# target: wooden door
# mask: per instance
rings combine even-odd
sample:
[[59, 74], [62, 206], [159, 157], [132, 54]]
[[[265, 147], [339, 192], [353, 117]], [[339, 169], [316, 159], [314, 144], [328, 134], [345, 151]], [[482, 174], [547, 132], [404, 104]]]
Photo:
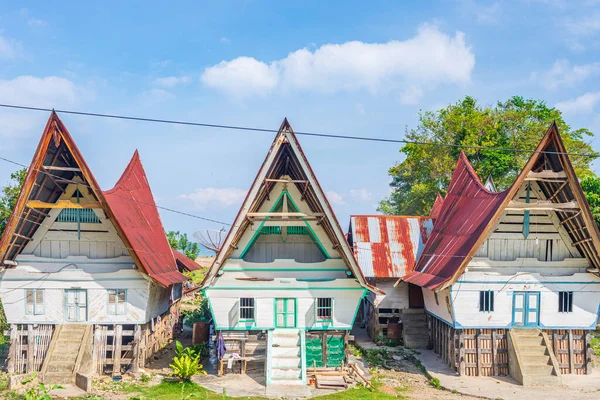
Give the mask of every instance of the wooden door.
[[64, 291], [65, 307], [65, 321], [70, 322], [82, 322], [87, 320], [87, 291], [82, 289], [69, 289]]
[[408, 284], [409, 298], [409, 308], [424, 308], [424, 300], [422, 290], [422, 288], [416, 285], [410, 283]]
[[275, 298], [275, 328], [295, 328], [297, 323], [296, 298]]
[[513, 296], [513, 327], [535, 327], [539, 326], [540, 292], [515, 292]]

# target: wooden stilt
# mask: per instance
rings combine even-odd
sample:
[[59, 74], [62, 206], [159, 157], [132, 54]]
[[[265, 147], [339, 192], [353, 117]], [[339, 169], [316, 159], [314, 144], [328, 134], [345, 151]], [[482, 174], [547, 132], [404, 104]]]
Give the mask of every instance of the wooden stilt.
[[32, 324], [27, 324], [27, 336], [28, 340], [27, 347], [27, 360], [26, 369], [27, 373], [31, 373], [35, 372], [34, 361], [34, 356], [35, 348], [34, 350], [35, 340], [35, 332]]
[[113, 349], [113, 375], [115, 374], [120, 375], [121, 371], [121, 360], [122, 338], [122, 325], [114, 325]]
[[139, 372], [139, 356], [140, 350], [141, 330], [140, 325], [136, 325], [135, 328], [133, 347], [132, 371], [134, 373], [135, 373]]
[[496, 333], [496, 329], [492, 329], [491, 337], [492, 355], [492, 365], [493, 375], [496, 376], [498, 375], [498, 367], [497, 362], [498, 364], [497, 353]]

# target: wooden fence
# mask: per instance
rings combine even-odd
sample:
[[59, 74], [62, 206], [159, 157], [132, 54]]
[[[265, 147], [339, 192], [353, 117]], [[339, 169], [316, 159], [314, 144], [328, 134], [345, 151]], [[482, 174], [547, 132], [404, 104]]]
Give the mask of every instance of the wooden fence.
[[12, 324], [10, 332], [10, 346], [7, 369], [9, 373], [14, 373], [19, 374], [37, 372], [41, 370], [42, 364], [52, 338], [54, 325], [38, 324]]
[[547, 334], [553, 350], [558, 361], [561, 374], [590, 374], [592, 369], [591, 366], [592, 359], [591, 336], [590, 331], [578, 330], [544, 330]]
[[93, 354], [93, 364], [95, 368], [95, 373], [100, 374], [110, 373], [119, 375], [131, 367], [131, 372], [138, 372], [140, 366], [144, 367], [149, 359], [157, 352], [168, 344], [176, 334], [181, 325], [179, 303], [171, 307], [170, 311], [148, 323], [141, 325], [96, 325], [94, 331]]
[[506, 329], [455, 329], [442, 321], [432, 316], [428, 316], [428, 322], [430, 334], [430, 343], [435, 353], [439, 355], [448, 366], [458, 371], [460, 375], [473, 376], [505, 376], [509, 375], [508, 366], [508, 345]]

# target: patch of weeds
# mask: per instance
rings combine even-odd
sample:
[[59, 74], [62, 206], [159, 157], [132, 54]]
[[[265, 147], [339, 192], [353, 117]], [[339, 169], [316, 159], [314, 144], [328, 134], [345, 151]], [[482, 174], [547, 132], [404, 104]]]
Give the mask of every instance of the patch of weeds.
[[383, 384], [380, 380], [381, 377], [379, 376], [374, 376], [371, 380], [371, 384], [373, 388], [377, 390], [383, 386]]
[[591, 341], [591, 348], [595, 355], [600, 357], [600, 338], [596, 337], [593, 337]]
[[431, 385], [435, 388], [441, 390], [442, 388], [442, 387], [438, 378], [432, 378], [429, 380], [429, 384]]
[[451, 393], [456, 394], [458, 394], [458, 391], [456, 389], [452, 389], [451, 392]]
[[354, 355], [356, 357], [363, 357], [363, 351], [359, 348], [352, 344], [349, 344], [348, 347], [348, 351]]
[[5, 374], [1, 374], [0, 377], [0, 392], [1, 392], [8, 389], [9, 377], [9, 376]]
[[391, 359], [389, 352], [385, 349], [374, 349], [372, 350], [367, 350], [363, 353], [363, 357], [367, 363], [371, 366], [382, 366], [385, 360]]
[[148, 383], [152, 379], [151, 375], [147, 374], [142, 374], [139, 379], [142, 383]]
[[421, 372], [422, 373], [425, 375], [427, 374], [427, 371], [423, 364], [422, 365], [421, 361], [415, 358], [413, 358], [413, 362]]

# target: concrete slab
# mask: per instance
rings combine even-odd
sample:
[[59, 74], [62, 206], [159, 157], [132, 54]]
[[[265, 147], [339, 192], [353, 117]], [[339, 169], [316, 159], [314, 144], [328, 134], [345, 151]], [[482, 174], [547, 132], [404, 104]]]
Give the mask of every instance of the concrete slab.
[[284, 398], [292, 400], [309, 398], [334, 393], [337, 391], [333, 390], [318, 389], [312, 386], [294, 385], [272, 385], [266, 386], [264, 376], [252, 374], [245, 375], [237, 374], [226, 374], [221, 377], [210, 375], [196, 376], [192, 378], [193, 382], [219, 394], [224, 394], [235, 397], [264, 397], [276, 399]]
[[584, 399], [600, 399], [600, 373], [596, 371], [589, 375], [562, 375], [562, 386], [556, 386], [548, 387], [544, 386], [528, 387], [523, 387], [510, 377], [472, 377], [460, 376], [448, 366], [432, 350], [420, 350], [420, 354], [415, 355], [421, 362], [432, 377], [439, 379], [441, 386], [449, 390], [453, 390], [462, 394], [487, 398], [508, 400], [530, 398], [541, 398], [547, 400]]
[[54, 389], [49, 392], [53, 399], [65, 399], [75, 397], [84, 397], [88, 395], [85, 391], [74, 385], [68, 384], [64, 385], [60, 385], [64, 388], [58, 389]]

